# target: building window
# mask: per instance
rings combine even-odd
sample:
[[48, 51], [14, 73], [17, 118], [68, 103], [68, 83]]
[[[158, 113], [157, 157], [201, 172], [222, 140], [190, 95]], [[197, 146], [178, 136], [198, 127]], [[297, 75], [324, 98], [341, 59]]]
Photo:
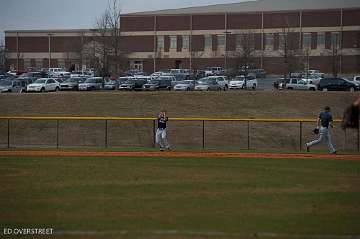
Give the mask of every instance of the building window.
[[265, 50], [273, 50], [274, 48], [274, 38], [273, 33], [268, 33], [266, 34], [265, 35]]
[[59, 59], [58, 62], [58, 66], [61, 68], [65, 69], [66, 68], [65, 63], [65, 59]]
[[325, 33], [323, 32], [318, 32], [317, 35], [317, 48], [320, 49], [324, 49], [325, 47]]
[[141, 61], [131, 61], [130, 64], [130, 68], [133, 70], [143, 71], [143, 62]]
[[43, 60], [41, 59], [36, 59], [36, 69], [39, 70], [43, 67]]
[[205, 39], [204, 48], [207, 49], [212, 49], [212, 35], [205, 35]]
[[177, 36], [170, 36], [170, 49], [177, 49]]
[[236, 36], [236, 49], [241, 49], [242, 47], [242, 36], [243, 35], [239, 34], [237, 35]]
[[302, 34], [303, 40], [302, 38], [303, 43], [302, 41], [303, 45], [303, 49], [310, 49], [311, 47], [311, 33], [304, 33]]
[[157, 49], [160, 50], [164, 49], [164, 36], [157, 36]]
[[217, 38], [218, 48], [225, 48], [225, 35], [218, 35]]
[[182, 49], [187, 50], [190, 48], [190, 37], [188, 35], [184, 35], [183, 37], [182, 35]]
[[331, 45], [333, 49], [338, 49], [340, 45], [340, 36], [339, 32], [332, 32], [331, 35]]
[[279, 50], [285, 50], [283, 49], [288, 48], [286, 38], [286, 34], [284, 33], [279, 33]]
[[25, 58], [24, 61], [24, 69], [26, 70], [31, 67], [31, 60], [27, 58]]
[[252, 33], [247, 33], [245, 34], [240, 34], [236, 35], [236, 49], [239, 50], [251, 49], [255, 49], [255, 35]]

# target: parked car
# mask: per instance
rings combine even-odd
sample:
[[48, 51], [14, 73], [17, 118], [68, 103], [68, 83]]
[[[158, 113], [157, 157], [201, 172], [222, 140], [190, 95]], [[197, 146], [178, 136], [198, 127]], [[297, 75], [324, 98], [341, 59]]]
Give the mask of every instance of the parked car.
[[133, 77], [131, 78], [130, 78], [119, 86], [119, 90], [142, 90], [143, 86], [143, 85], [147, 83], [147, 80], [143, 78], [137, 78]]
[[0, 93], [9, 92], [14, 92], [21, 93], [25, 91], [24, 87], [22, 86], [21, 81], [17, 80], [3, 80], [1, 81], [0, 82]]
[[323, 78], [317, 75], [311, 75], [307, 78], [304, 78], [302, 79], [308, 83], [316, 85], [318, 85], [320, 81], [320, 80]]
[[134, 69], [133, 70], [129, 70], [125, 72], [124, 71], [125, 76], [142, 76], [146, 75], [143, 71]]
[[316, 91], [317, 87], [316, 85], [308, 83], [304, 80], [302, 79], [298, 79], [292, 78], [294, 79], [290, 79], [288, 83], [286, 84], [285, 88], [289, 90], [309, 90]]
[[55, 79], [51, 78], [39, 78], [41, 79], [37, 79], [34, 83], [27, 85], [27, 92], [43, 92], [56, 91], [60, 90], [60, 84]]
[[229, 83], [226, 76], [209, 76], [206, 78], [211, 79], [215, 79], [218, 84], [219, 86], [220, 84], [221, 89], [225, 91], [226, 89], [227, 91], [229, 87]]
[[350, 81], [359, 86], [360, 86], [360, 76], [355, 76], [352, 78], [348, 80]]
[[172, 84], [171, 86], [172, 81], [168, 78], [164, 79], [160, 79], [163, 77], [159, 77], [158, 79], [154, 79], [143, 85], [143, 90], [162, 90], [160, 89], [171, 90], [172, 88]]
[[75, 71], [71, 72], [70, 77], [73, 78], [83, 77], [85, 78], [94, 77], [94, 72], [90, 70], [86, 71]]
[[118, 91], [120, 88], [121, 84], [122, 84], [131, 79], [134, 79], [134, 77], [130, 76], [123, 76], [125, 77], [120, 77], [117, 79], [118, 83]]
[[350, 91], [352, 92], [356, 90], [359, 90], [359, 86], [352, 82], [342, 78], [325, 78], [321, 79], [318, 86], [318, 90], [325, 91]]
[[324, 73], [323, 73], [318, 70], [308, 70], [307, 73], [307, 75], [314, 76], [322, 78], [324, 77]]
[[82, 84], [81, 82], [78, 86], [78, 89], [81, 91], [85, 91], [100, 90], [104, 88], [104, 82], [102, 77], [93, 77], [86, 79]]
[[10, 78], [8, 77], [14, 78], [14, 76], [10, 74], [6, 73], [2, 74], [0, 74], [0, 80]]
[[49, 76], [54, 77], [58, 77], [69, 76], [70, 78], [70, 73], [61, 68], [49, 68], [48, 71]]
[[266, 78], [266, 71], [263, 69], [250, 69], [248, 72], [249, 74], [254, 76], [256, 78]]
[[222, 86], [218, 84], [218, 82], [213, 78], [211, 79], [207, 77], [199, 80], [195, 86], [195, 90], [198, 91], [220, 91], [222, 90]]
[[229, 89], [233, 89], [231, 90], [238, 89], [251, 89], [255, 90], [257, 87], [258, 83], [256, 78], [251, 76], [245, 76], [241, 75], [236, 77], [232, 80], [230, 81], [229, 85]]
[[37, 80], [36, 78], [32, 77], [20, 77], [15, 80], [19, 80], [20, 81], [22, 86], [23, 92], [26, 92], [27, 91], [27, 87], [30, 83], [31, 84]]
[[205, 70], [205, 76], [220, 75], [224, 75], [225, 72], [223, 68], [221, 67], [206, 67]]
[[276, 80], [273, 84], [274, 88], [280, 90], [285, 89], [287, 83], [289, 83], [290, 79], [286, 78], [280, 78]]
[[79, 90], [79, 84], [85, 82], [86, 78], [77, 77], [75, 78], [70, 78], [61, 83], [60, 84], [60, 89], [63, 90]]
[[170, 69], [170, 73], [174, 75], [177, 81], [178, 80], [186, 80], [190, 79], [191, 75], [191, 70], [189, 69]]
[[21, 75], [19, 76], [22, 77], [30, 77], [38, 79], [41, 78], [47, 78], [50, 76], [45, 72], [39, 72], [35, 71], [37, 72], [28, 72], [24, 73]]
[[191, 91], [195, 89], [195, 81], [193, 80], [187, 80], [179, 82], [172, 88], [176, 91]]
[[160, 77], [174, 77], [174, 79], [176, 79], [174, 74], [167, 71], [161, 71], [157, 72], [154, 72], [154, 73], [150, 75], [151, 79], [156, 79]]
[[115, 80], [109, 79], [105, 81], [104, 88], [106, 90], [114, 90], [118, 89], [119, 85], [119, 81], [117, 79]]

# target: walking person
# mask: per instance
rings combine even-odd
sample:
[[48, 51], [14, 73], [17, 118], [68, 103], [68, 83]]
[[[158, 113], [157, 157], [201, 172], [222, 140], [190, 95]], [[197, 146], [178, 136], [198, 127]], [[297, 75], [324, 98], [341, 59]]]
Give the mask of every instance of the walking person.
[[164, 110], [162, 111], [161, 111], [158, 117], [158, 127], [156, 133], [156, 143], [159, 144], [160, 148], [160, 151], [169, 150], [170, 150], [170, 146], [167, 139], [166, 125], [167, 125], [168, 118], [166, 115], [166, 111]]
[[326, 106], [324, 109], [324, 111], [320, 113], [318, 118], [317, 121], [317, 128], [319, 131], [319, 137], [318, 139], [305, 144], [307, 152], [309, 152], [310, 147], [311, 147], [318, 144], [324, 140], [327, 141], [328, 147], [331, 154], [336, 154], [336, 150], [333, 145], [331, 141], [330, 126], [331, 128], [333, 127], [332, 123], [333, 121], [331, 112], [330, 107]]

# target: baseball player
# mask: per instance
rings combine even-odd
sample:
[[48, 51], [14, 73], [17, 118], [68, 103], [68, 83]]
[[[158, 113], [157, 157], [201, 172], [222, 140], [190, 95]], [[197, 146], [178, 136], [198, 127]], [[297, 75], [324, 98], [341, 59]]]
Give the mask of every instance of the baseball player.
[[167, 140], [166, 127], [166, 123], [167, 125], [168, 118], [166, 115], [166, 111], [164, 110], [162, 111], [161, 111], [158, 117], [158, 127], [156, 133], [156, 143], [160, 145], [160, 151], [164, 151], [165, 149], [170, 150], [170, 146]]
[[324, 109], [324, 111], [320, 113], [318, 118], [317, 121], [317, 129], [319, 129], [319, 137], [318, 139], [305, 144], [305, 146], [308, 153], [310, 148], [310, 147], [318, 144], [324, 140], [326, 140], [331, 154], [336, 154], [336, 150], [333, 145], [331, 141], [331, 137], [329, 127], [333, 128], [332, 121], [333, 123], [332, 115], [330, 109], [327, 105]]

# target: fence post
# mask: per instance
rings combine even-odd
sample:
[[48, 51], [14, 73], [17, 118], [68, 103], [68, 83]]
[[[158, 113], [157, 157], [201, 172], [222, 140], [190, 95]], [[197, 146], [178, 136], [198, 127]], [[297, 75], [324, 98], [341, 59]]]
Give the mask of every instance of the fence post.
[[156, 120], [153, 120], [153, 147], [156, 148]]
[[250, 150], [250, 120], [248, 120], [247, 123], [247, 149]]
[[203, 120], [202, 123], [202, 141], [203, 139], [202, 146], [203, 150], [205, 147], [205, 120]]
[[105, 119], [105, 148], [109, 147], [108, 146], [108, 121], [109, 120]]
[[56, 123], [56, 146], [58, 150], [59, 148], [59, 121], [57, 118]]
[[347, 146], [347, 131], [345, 127], [344, 132], [344, 137], [343, 150], [346, 150]]
[[358, 133], [357, 137], [358, 141], [358, 152], [360, 152], [360, 127], [358, 127]]
[[302, 148], [302, 131], [303, 125], [301, 120], [300, 122], [300, 126], [299, 141], [299, 149], [301, 152]]
[[10, 148], [10, 119], [8, 119], [7, 122], [7, 127], [8, 125], [7, 130], [7, 139], [8, 143], [7, 148]]

